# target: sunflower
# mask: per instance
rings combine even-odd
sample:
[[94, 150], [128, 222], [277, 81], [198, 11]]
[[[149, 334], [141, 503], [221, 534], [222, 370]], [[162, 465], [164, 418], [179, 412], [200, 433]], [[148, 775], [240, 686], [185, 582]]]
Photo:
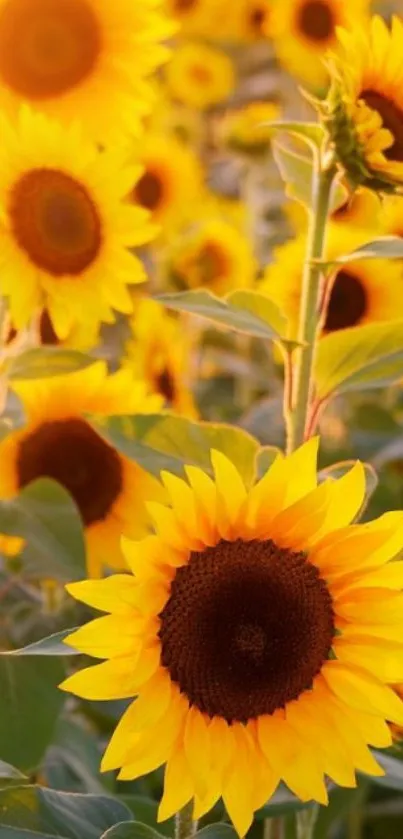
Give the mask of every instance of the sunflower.
[[191, 148], [173, 136], [168, 136], [166, 132], [155, 134], [147, 134], [136, 157], [136, 161], [143, 167], [143, 171], [132, 192], [132, 197], [135, 202], [150, 212], [152, 219], [159, 225], [162, 235], [187, 218], [191, 218], [195, 203], [200, 203], [202, 196], [203, 174], [198, 158]]
[[120, 548], [121, 533], [137, 537], [147, 532], [148, 520], [145, 503], [162, 496], [159, 482], [141, 468], [118, 452], [101, 437], [87, 421], [86, 415], [93, 414], [101, 417], [115, 414], [148, 413], [159, 409], [162, 400], [156, 396], [148, 396], [145, 384], [134, 379], [130, 371], [121, 371], [108, 376], [104, 362], [98, 362], [85, 369], [63, 376], [32, 380], [13, 382], [12, 387], [22, 403], [27, 422], [23, 428], [9, 434], [0, 444], [0, 458], [2, 466], [0, 478], [0, 498], [11, 498], [33, 480], [43, 477], [53, 478], [69, 491], [79, 510], [85, 531], [88, 572], [90, 576], [99, 576], [103, 563], [116, 567], [125, 567]]
[[173, 17], [180, 27], [180, 34], [187, 36], [194, 36], [203, 38], [214, 39], [222, 35], [222, 29], [217, 30], [217, 20], [225, 21], [224, 13], [227, 12], [228, 0], [166, 0], [166, 7], [169, 15]]
[[236, 6], [230, 2], [227, 3], [227, 18], [225, 34], [229, 36], [233, 40], [243, 42], [253, 42], [267, 39], [267, 32], [270, 31], [270, 24], [273, 6], [272, 0], [237, 0]]
[[[383, 205], [379, 199], [378, 194], [365, 187], [361, 187], [351, 193], [346, 190], [344, 199], [331, 214], [331, 220], [334, 226], [340, 224], [342, 230], [347, 230], [347, 224], [352, 230], [359, 229], [373, 230], [373, 237], [382, 233], [381, 219], [383, 215]], [[299, 231], [306, 230], [308, 225], [308, 209], [298, 202], [290, 201], [285, 207], [286, 215], [295, 230]]]
[[199, 43], [186, 42], [181, 44], [176, 48], [170, 61], [166, 68], [165, 77], [168, 93], [177, 101], [191, 108], [203, 110], [222, 102], [228, 98], [233, 91], [235, 84], [235, 76], [232, 61], [224, 52], [216, 48]]
[[281, 112], [279, 104], [275, 102], [265, 101], [254, 101], [242, 107], [226, 111], [219, 127], [220, 138], [230, 148], [237, 152], [258, 156], [265, 153], [269, 149], [272, 138], [272, 129], [268, 123], [279, 119]]
[[339, 157], [345, 168], [348, 176], [353, 184], [363, 183], [376, 189], [391, 190], [403, 182], [403, 71], [401, 59], [403, 47], [403, 21], [394, 16], [390, 30], [380, 16], [374, 16], [367, 28], [361, 28], [356, 25], [349, 31], [343, 30], [338, 34], [342, 50], [333, 59], [330, 65], [333, 83], [327, 100], [322, 110], [326, 124], [330, 132]]
[[397, 196], [385, 196], [381, 206], [382, 206], [381, 219], [381, 227], [384, 234], [403, 237], [403, 197], [402, 197], [395, 195]]
[[24, 108], [15, 127], [3, 122], [1, 126], [0, 169], [0, 291], [8, 298], [12, 320], [17, 329], [24, 327], [36, 309], [46, 306], [58, 337], [65, 338], [79, 317], [99, 322], [113, 320], [112, 308], [129, 313], [133, 305], [126, 284], [144, 282], [145, 274], [141, 262], [127, 249], [148, 241], [154, 233], [143, 208], [128, 205], [125, 199], [130, 186], [141, 172], [124, 166], [115, 153], [102, 153], [83, 139], [76, 124], [68, 129]]
[[304, 0], [275, 0], [272, 5], [267, 27], [267, 34], [271, 36], [276, 53], [283, 67], [311, 88], [322, 89], [328, 85], [328, 75], [324, 63], [324, 59], [329, 49], [337, 47], [336, 28], [350, 25], [355, 28], [365, 21], [369, 4], [368, 0]]
[[23, 102], [66, 124], [79, 117], [92, 138], [102, 142], [110, 141], [123, 133], [135, 131], [139, 128], [139, 118], [150, 106], [151, 91], [146, 80], [169, 54], [161, 42], [171, 34], [172, 26], [161, 10], [159, 0], [142, 0], [141, 4], [128, 0], [0, 0], [0, 110], [14, 117]]
[[189, 384], [192, 378], [192, 356], [193, 346], [189, 334], [183, 329], [183, 322], [150, 298], [142, 297], [135, 305], [135, 310], [130, 320], [132, 339], [126, 346], [125, 366], [132, 370], [134, 375], [147, 383], [150, 392], [159, 394], [167, 404], [180, 414], [192, 417], [198, 415]]
[[[401, 269], [397, 263], [386, 259], [369, 259], [349, 262], [342, 265], [333, 277], [327, 291], [329, 295], [327, 313], [323, 331], [328, 332], [373, 322], [393, 320], [403, 308], [403, 283], [401, 275]], [[278, 248], [275, 260], [266, 270], [260, 289], [274, 301], [288, 318], [289, 335], [296, 338], [301, 296], [302, 276], [301, 272], [306, 248], [306, 237], [302, 234], [297, 239]], [[326, 255], [326, 259], [332, 260], [357, 248], [371, 239], [371, 233], [359, 230], [351, 232], [338, 225], [331, 229]]]
[[281, 779], [301, 800], [327, 803], [326, 775], [341, 786], [356, 786], [355, 770], [376, 775], [384, 774], [367, 746], [388, 747], [392, 739], [386, 720], [403, 723], [403, 703], [389, 686], [403, 672], [403, 567], [401, 562], [389, 562], [403, 547], [403, 512], [393, 512], [365, 525], [349, 525], [359, 512], [365, 493], [365, 474], [359, 461], [344, 478], [316, 485], [316, 440], [311, 440], [286, 459], [280, 455], [265, 476], [248, 492], [233, 464], [222, 453], [212, 452], [215, 481], [196, 467], [186, 468], [188, 483], [167, 473], [162, 476], [173, 506], [150, 505], [157, 532], [138, 544], [125, 541], [125, 554], [134, 576], [71, 584], [67, 588], [78, 600], [111, 613], [87, 624], [66, 639], [72, 647], [106, 661], [73, 674], [61, 687], [89, 700], [138, 697], [124, 713], [103, 758], [102, 770], [121, 768], [119, 779], [131, 780], [166, 763], [164, 794], [158, 812], [162, 821], [194, 798], [194, 818], [204, 815], [221, 796], [239, 835], [245, 836], [255, 811], [271, 797]]
[[170, 259], [170, 271], [175, 284], [181, 287], [205, 288], [221, 296], [237, 288], [252, 286], [256, 274], [257, 266], [250, 241], [234, 225], [219, 218], [213, 217], [198, 224], [179, 240]]
[[99, 328], [97, 324], [81, 323], [75, 324], [64, 340], [60, 339], [56, 333], [48, 310], [44, 308], [35, 314], [27, 330], [17, 330], [8, 314], [4, 320], [3, 325], [3, 343], [8, 347], [16, 347], [25, 348], [35, 346], [57, 346], [68, 347], [81, 351], [87, 351], [95, 347], [99, 341]]

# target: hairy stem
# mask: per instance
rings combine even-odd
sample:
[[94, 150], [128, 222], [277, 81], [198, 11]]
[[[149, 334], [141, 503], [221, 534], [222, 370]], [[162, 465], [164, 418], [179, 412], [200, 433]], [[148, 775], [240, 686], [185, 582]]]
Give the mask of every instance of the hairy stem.
[[303, 346], [295, 352], [294, 380], [291, 406], [286, 416], [287, 432], [287, 448], [289, 453], [303, 443], [307, 436], [307, 422], [311, 404], [313, 387], [313, 369], [318, 329], [320, 320], [321, 268], [318, 262], [323, 256], [326, 238], [327, 223], [332, 187], [335, 175], [334, 162], [324, 162], [318, 150], [314, 158], [312, 186], [312, 207], [308, 233], [307, 250], [303, 273], [298, 340]]
[[313, 805], [309, 810], [303, 810], [296, 814], [297, 834], [297, 839], [313, 839], [315, 827], [319, 813], [319, 805]]
[[197, 821], [193, 821], [193, 802], [191, 801], [181, 810], [176, 814], [175, 821], [175, 839], [193, 839], [197, 830]]

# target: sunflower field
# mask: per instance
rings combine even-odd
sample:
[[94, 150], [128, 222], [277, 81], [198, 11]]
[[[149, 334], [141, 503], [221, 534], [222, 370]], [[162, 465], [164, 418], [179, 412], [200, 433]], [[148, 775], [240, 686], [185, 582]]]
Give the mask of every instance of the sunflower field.
[[400, 839], [403, 835], [403, 0], [0, 0], [0, 839], [347, 839]]

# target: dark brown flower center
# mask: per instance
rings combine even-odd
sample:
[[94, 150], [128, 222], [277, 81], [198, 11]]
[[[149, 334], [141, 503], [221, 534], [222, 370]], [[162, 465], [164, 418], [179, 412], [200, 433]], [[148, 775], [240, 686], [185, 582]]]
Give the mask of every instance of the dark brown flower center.
[[283, 707], [310, 687], [328, 657], [334, 633], [332, 601], [324, 581], [320, 578], [318, 570], [301, 553], [279, 548], [270, 540], [245, 542], [240, 539], [233, 542], [223, 541], [201, 553], [193, 552], [187, 565], [178, 570], [172, 583], [170, 598], [160, 615], [161, 625], [162, 662], [189, 702], [210, 717], [219, 716], [230, 722], [244, 722]]
[[339, 271], [334, 282], [331, 292], [324, 329], [328, 331], [334, 331], [354, 326], [360, 323], [367, 310], [367, 293], [365, 288], [359, 278], [353, 274], [346, 271]]
[[150, 171], [146, 171], [138, 182], [134, 190], [134, 199], [142, 206], [151, 211], [155, 211], [158, 208], [162, 201], [164, 196], [164, 186], [159, 175]]
[[92, 72], [98, 60], [102, 46], [102, 39], [98, 20], [92, 5], [85, 0], [8, 0], [0, 7], [0, 74], [4, 83], [18, 95], [31, 100], [43, 100], [63, 95], [82, 83]]
[[333, 12], [328, 3], [324, 0], [309, 0], [302, 4], [299, 10], [298, 17], [298, 28], [300, 32], [310, 40], [321, 42], [329, 40], [334, 35], [335, 23]]
[[217, 243], [213, 242], [206, 242], [198, 254], [198, 263], [199, 279], [200, 285], [208, 286], [226, 275], [228, 266], [225, 254]]
[[189, 11], [194, 8], [197, 4], [198, 0], [175, 0], [174, 5], [174, 11], [178, 13], [185, 13]]
[[87, 269], [96, 259], [101, 247], [101, 224], [97, 209], [90, 195], [82, 184], [61, 171], [43, 168], [29, 170], [13, 185], [9, 200], [9, 214], [13, 233], [20, 247], [36, 267], [55, 276], [78, 275]]
[[267, 9], [262, 6], [257, 6], [251, 10], [250, 17], [249, 16], [250, 25], [255, 35], [260, 36], [264, 35], [264, 28], [267, 20], [268, 14]]
[[55, 331], [49, 314], [46, 308], [40, 314], [38, 326], [40, 344], [45, 345], [57, 345], [61, 342]]
[[170, 370], [166, 366], [159, 374], [156, 379], [156, 388], [158, 392], [164, 397], [167, 402], [171, 403], [174, 401], [176, 392], [175, 380]]
[[18, 483], [21, 488], [37, 478], [47, 477], [56, 480], [71, 494], [78, 507], [85, 525], [90, 525], [107, 517], [123, 486], [122, 468], [119, 456], [85, 421], [78, 418], [45, 422], [23, 439], [20, 443], [17, 462]]
[[393, 136], [394, 140], [393, 144], [383, 152], [384, 156], [389, 160], [391, 160], [403, 162], [403, 110], [399, 107], [390, 99], [376, 91], [370, 90], [366, 90], [361, 93], [360, 97], [366, 104], [370, 108], [375, 111], [381, 116], [384, 127], [390, 131]]

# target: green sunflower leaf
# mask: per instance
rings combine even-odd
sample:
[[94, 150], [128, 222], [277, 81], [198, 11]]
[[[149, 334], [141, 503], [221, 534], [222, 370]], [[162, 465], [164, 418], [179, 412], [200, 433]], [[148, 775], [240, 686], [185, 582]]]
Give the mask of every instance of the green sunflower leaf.
[[210, 449], [216, 449], [225, 453], [235, 465], [247, 484], [252, 482], [255, 472], [255, 459], [259, 446], [258, 441], [247, 432], [237, 427], [219, 423], [197, 422], [183, 417], [167, 414], [158, 414], [110, 417], [101, 421], [92, 420], [96, 425], [97, 431], [126, 456], [135, 461], [147, 471], [158, 477], [164, 468], [182, 476], [184, 465], [196, 465], [212, 475]]
[[[301, 154], [283, 144], [276, 140], [272, 143], [273, 155], [281, 176], [286, 185], [286, 195], [302, 204], [307, 208], [311, 208], [312, 198], [311, 190], [313, 166], [312, 158]], [[346, 191], [339, 183], [335, 182], [333, 189], [332, 202], [332, 210], [340, 206], [345, 202], [347, 195]]]
[[322, 264], [329, 265], [344, 264], [363, 259], [403, 259], [403, 238], [396, 236], [385, 236], [369, 242], [348, 254], [342, 255], [331, 261]]
[[54, 347], [42, 347], [28, 350], [12, 358], [8, 366], [8, 377], [12, 380], [21, 380], [43, 378], [47, 378], [55, 376], [64, 375], [81, 370], [93, 364], [97, 360], [76, 350], [71, 350]]
[[43, 478], [30, 484], [15, 498], [0, 501], [0, 533], [22, 537], [26, 542], [22, 555], [24, 574], [32, 578], [51, 578], [66, 582], [83, 578], [86, 574], [84, 541], [82, 524], [77, 508], [67, 491], [55, 481]]
[[287, 341], [286, 337], [287, 321], [275, 304], [265, 295], [249, 290], [241, 290], [235, 291], [223, 298], [218, 297], [209, 291], [203, 289], [172, 294], [159, 295], [155, 299], [167, 307], [176, 311], [187, 312], [208, 320], [223, 328], [249, 335], [260, 339], [281, 341], [296, 347], [296, 344]]
[[119, 823], [130, 819], [130, 812], [126, 806], [115, 798], [104, 795], [97, 795], [61, 792], [35, 786], [15, 787], [0, 791], [0, 810], [1, 816], [0, 839], [25, 839], [25, 833], [33, 832], [36, 837], [58, 837], [58, 839], [99, 839], [110, 828]]
[[[29, 772], [38, 766], [52, 739], [59, 714], [65, 701], [65, 697], [57, 687], [65, 676], [63, 663], [60, 659], [42, 658], [22, 658], [3, 654], [0, 658], [0, 739], [2, 759], [23, 771]], [[0, 793], [0, 815], [2, 812], [2, 793]], [[16, 821], [15, 826], [24, 826]]]
[[0, 779], [5, 779], [16, 780], [18, 779], [23, 780], [26, 776], [13, 766], [1, 760], [0, 761]]
[[225, 823], [221, 822], [209, 825], [203, 828], [196, 833], [196, 837], [199, 839], [237, 839], [237, 834], [234, 828], [230, 825]]
[[[63, 642], [70, 634], [78, 629], [78, 627], [73, 628], [64, 630], [51, 635], [24, 647], [13, 650], [0, 652], [0, 656], [55, 656], [78, 655], [78, 651]], [[0, 772], [1, 770], [1, 762], [0, 764]]]
[[161, 839], [162, 835], [148, 825], [142, 823], [137, 821], [126, 821], [115, 825], [102, 834], [101, 839]]
[[326, 135], [323, 127], [320, 123], [296, 121], [275, 121], [271, 122], [263, 123], [263, 126], [269, 126], [273, 131], [286, 132], [306, 142], [311, 146], [319, 149], [322, 145]]
[[381, 388], [391, 384], [403, 377], [403, 320], [384, 323], [376, 323], [337, 331], [322, 338], [318, 346], [315, 369], [315, 378], [318, 400], [323, 401], [335, 394], [360, 390]]

